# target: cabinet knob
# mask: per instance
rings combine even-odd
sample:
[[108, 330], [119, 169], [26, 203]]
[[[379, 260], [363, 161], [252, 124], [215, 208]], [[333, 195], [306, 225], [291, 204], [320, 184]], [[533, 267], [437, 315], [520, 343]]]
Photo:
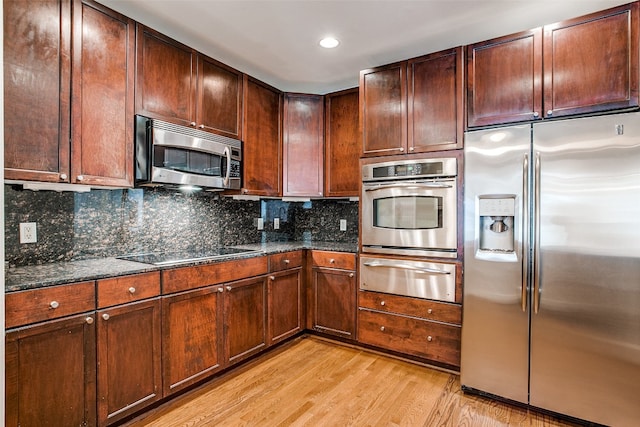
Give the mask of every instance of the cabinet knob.
[[385, 331], [385, 327], [383, 326], [381, 326], [380, 329], [380, 331]]
[[329, 260], [330, 265], [331, 264], [334, 264], [335, 262], [335, 258], [334, 260], [333, 258]]
[[355, 277], [354, 276], [354, 273], [350, 273], [349, 276], [351, 278]]
[[59, 179], [62, 180], [67, 180], [68, 176], [66, 175], [68, 174], [62, 173], [59, 175]]
[[415, 147], [411, 146], [413, 147], [409, 147], [409, 151], [414, 151], [415, 149]]
[[224, 289], [221, 287], [220, 286], [217, 290], [217, 292], [222, 293], [224, 292]]
[[534, 118], [538, 118], [539, 117], [539, 113], [537, 112], [533, 112], [533, 116]]
[[269, 276], [269, 278], [272, 282], [273, 281], [275, 280], [275, 276]]
[[206, 125], [203, 124], [199, 125], [200, 130], [201, 129], [204, 129], [206, 127], [204, 126]]
[[428, 342], [431, 342], [433, 340], [432, 336], [428, 336], [427, 339]]
[[78, 180], [76, 181], [82, 181], [84, 180], [84, 176], [82, 175], [78, 175], [76, 179]]
[[102, 313], [102, 317], [105, 321], [109, 320], [110, 317], [109, 314], [105, 313], [103, 315]]
[[381, 306], [385, 306], [386, 302], [385, 304], [385, 301], [381, 301], [380, 304]]
[[135, 287], [131, 287], [128, 289], [129, 293], [134, 294], [136, 292], [136, 288]]
[[400, 148], [399, 149], [400, 152], [404, 152], [404, 148], [402, 147]]
[[92, 317], [87, 317], [85, 320], [86, 323], [89, 324], [93, 324], [94, 320]]
[[190, 122], [190, 126], [195, 127], [196, 127], [197, 123], [196, 125], [196, 122]]
[[547, 115], [550, 116], [552, 116], [553, 112], [554, 111], [550, 109], [550, 110], [547, 111]]
[[290, 260], [289, 259], [285, 259], [284, 262], [285, 264], [289, 264], [290, 262]]
[[226, 286], [226, 290], [229, 291], [233, 290], [232, 289], [232, 287], [230, 286]]
[[428, 309], [427, 312], [428, 314], [432, 314], [433, 312], [433, 310], [432, 309]]
[[49, 305], [51, 309], [55, 309], [59, 307], [59, 303], [56, 301], [51, 301]]

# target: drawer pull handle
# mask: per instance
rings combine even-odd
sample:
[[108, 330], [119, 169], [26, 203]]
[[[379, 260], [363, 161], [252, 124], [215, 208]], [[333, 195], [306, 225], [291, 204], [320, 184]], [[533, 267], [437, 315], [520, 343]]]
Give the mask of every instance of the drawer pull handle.
[[381, 326], [380, 329], [381, 331], [385, 331], [385, 327], [383, 326]]
[[432, 314], [433, 312], [433, 310], [432, 309], [428, 309], [427, 312], [428, 314]]
[[428, 342], [432, 342], [433, 341], [433, 337], [432, 336], [428, 336], [427, 339]]
[[128, 289], [129, 293], [134, 294], [136, 292], [136, 288], [135, 287], [131, 287]]
[[354, 273], [350, 273], [349, 276], [351, 278], [355, 277], [354, 276]]
[[110, 317], [109, 314], [105, 313], [103, 315], [102, 313], [102, 317], [105, 321], [109, 320]]
[[335, 263], [335, 259], [331, 258], [329, 261], [330, 264], [334, 264]]
[[232, 287], [230, 286], [226, 286], [226, 290], [229, 291], [233, 290], [232, 289]]
[[272, 282], [273, 281], [275, 280], [275, 276], [269, 276], [269, 278]]
[[385, 306], [386, 302], [385, 304], [385, 301], [381, 301], [380, 304], [381, 306]]
[[92, 317], [87, 317], [85, 320], [87, 324], [93, 324], [94, 320]]
[[289, 259], [285, 259], [284, 262], [285, 264], [289, 264], [290, 262], [290, 260]]
[[56, 301], [51, 301], [49, 305], [51, 309], [55, 309], [59, 307], [59, 303]]

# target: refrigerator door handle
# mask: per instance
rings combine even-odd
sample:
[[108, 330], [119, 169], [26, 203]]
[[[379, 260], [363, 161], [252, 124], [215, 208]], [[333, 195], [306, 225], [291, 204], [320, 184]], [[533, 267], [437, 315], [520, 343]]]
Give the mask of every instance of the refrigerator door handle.
[[533, 283], [534, 287], [533, 294], [533, 309], [535, 314], [539, 313], [541, 292], [540, 280], [541, 282], [541, 273], [540, 268], [541, 264], [540, 253], [540, 174], [541, 162], [539, 153], [535, 153], [534, 182], [534, 237], [533, 270]]
[[527, 269], [529, 260], [529, 237], [528, 233], [529, 227], [529, 195], [528, 191], [529, 185], [529, 158], [528, 153], [525, 153], [523, 160], [523, 182], [521, 208], [522, 206], [522, 224], [521, 228], [522, 250], [522, 272], [521, 295], [521, 307], [523, 312], [527, 311], [528, 279]]

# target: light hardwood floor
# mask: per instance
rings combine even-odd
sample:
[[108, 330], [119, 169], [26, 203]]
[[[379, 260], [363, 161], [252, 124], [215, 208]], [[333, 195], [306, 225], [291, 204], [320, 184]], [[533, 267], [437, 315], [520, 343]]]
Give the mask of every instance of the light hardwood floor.
[[545, 415], [518, 407], [462, 393], [457, 375], [437, 370], [307, 335], [294, 341], [180, 397], [127, 424], [128, 427], [270, 426], [465, 426], [473, 427], [498, 426], [560, 427], [573, 425]]

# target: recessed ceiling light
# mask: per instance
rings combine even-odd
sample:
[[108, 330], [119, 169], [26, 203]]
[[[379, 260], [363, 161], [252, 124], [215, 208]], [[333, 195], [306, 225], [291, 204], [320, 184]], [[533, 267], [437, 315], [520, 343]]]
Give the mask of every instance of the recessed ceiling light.
[[339, 41], [333, 37], [326, 37], [319, 41], [320, 46], [324, 47], [325, 48], [334, 48], [338, 46], [339, 45]]

